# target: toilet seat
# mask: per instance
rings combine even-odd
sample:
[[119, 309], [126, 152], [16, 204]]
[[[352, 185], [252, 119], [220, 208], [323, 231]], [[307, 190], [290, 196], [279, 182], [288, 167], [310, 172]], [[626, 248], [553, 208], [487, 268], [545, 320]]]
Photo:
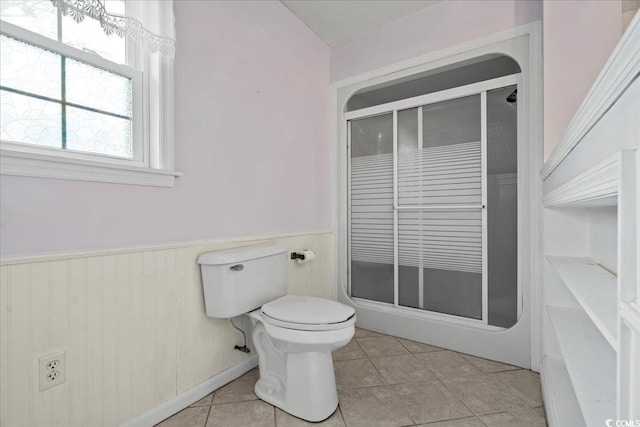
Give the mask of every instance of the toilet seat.
[[341, 329], [355, 324], [355, 311], [352, 307], [328, 299], [313, 297], [305, 297], [288, 295], [263, 305], [262, 310], [263, 320], [272, 325], [290, 329], [306, 331], [325, 331]]

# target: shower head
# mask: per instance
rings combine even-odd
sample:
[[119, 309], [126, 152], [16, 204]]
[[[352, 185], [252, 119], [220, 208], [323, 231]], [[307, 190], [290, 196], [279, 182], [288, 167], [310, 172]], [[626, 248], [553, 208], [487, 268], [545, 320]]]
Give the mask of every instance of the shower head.
[[510, 103], [515, 103], [517, 100], [517, 90], [516, 88], [506, 99], [506, 101]]

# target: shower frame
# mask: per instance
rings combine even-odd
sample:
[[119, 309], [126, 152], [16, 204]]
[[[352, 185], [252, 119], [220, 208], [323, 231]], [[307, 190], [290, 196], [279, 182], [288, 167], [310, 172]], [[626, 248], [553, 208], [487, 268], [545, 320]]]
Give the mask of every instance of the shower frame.
[[[360, 327], [458, 351], [538, 371], [541, 360], [543, 312], [541, 299], [542, 263], [542, 210], [541, 206], [542, 188], [539, 172], [543, 165], [542, 32], [541, 22], [537, 21], [466, 42], [359, 74], [356, 69], [336, 69], [335, 74], [352, 75], [334, 80], [334, 149], [331, 164], [334, 193], [334, 206], [332, 228], [335, 234], [335, 281], [334, 298], [355, 308]], [[347, 289], [347, 164], [345, 115], [347, 103], [354, 94], [371, 88], [387, 86], [392, 82], [435, 70], [444, 70], [494, 55], [504, 55], [516, 61], [521, 68], [521, 88], [518, 98], [521, 110], [518, 132], [518, 249], [521, 266], [517, 279], [521, 281], [522, 311], [516, 324], [510, 328], [497, 331], [454, 317], [416, 316], [414, 311], [351, 299]]]
[[[347, 156], [351, 151], [351, 121], [392, 113], [393, 117], [393, 234], [394, 300], [393, 304], [352, 296], [351, 284], [351, 170], [347, 161], [347, 262], [348, 267], [347, 290], [349, 297], [361, 304], [376, 307], [391, 307], [399, 311], [405, 311], [415, 316], [456, 322], [462, 324], [468, 323], [493, 331], [499, 331], [505, 328], [488, 324], [488, 257], [487, 172], [487, 91], [513, 86], [521, 90], [521, 73], [505, 76], [431, 93], [351, 111], [344, 114], [347, 143]], [[480, 210], [482, 221], [482, 256], [482, 309], [481, 320], [473, 318], [404, 306], [399, 304], [399, 212], [407, 210], [427, 211], [439, 209], [464, 210]], [[406, 109], [418, 108], [418, 150], [422, 149], [422, 108], [432, 104], [467, 97], [480, 94], [481, 174], [481, 189], [482, 199], [480, 205], [420, 206], [401, 206], [398, 201], [398, 112]], [[517, 280], [517, 317], [519, 320], [522, 310], [522, 289], [521, 280]], [[419, 302], [422, 306], [423, 283], [421, 274], [419, 274]], [[520, 121], [521, 109], [517, 103], [517, 120]], [[518, 271], [520, 271], [520, 256], [518, 256]]]

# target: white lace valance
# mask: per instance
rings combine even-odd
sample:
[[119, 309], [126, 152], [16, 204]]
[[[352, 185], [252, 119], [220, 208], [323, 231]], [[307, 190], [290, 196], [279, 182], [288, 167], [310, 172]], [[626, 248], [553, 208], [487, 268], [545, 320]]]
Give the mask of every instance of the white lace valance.
[[[173, 2], [169, 0], [161, 0], [127, 1], [127, 16], [107, 12], [102, 0], [51, 0], [52, 4], [60, 10], [63, 15], [68, 15], [77, 22], [82, 22], [88, 16], [100, 22], [102, 28], [107, 35], [115, 34], [120, 37], [128, 37], [136, 41], [140, 41], [145, 48], [152, 52], [158, 52], [166, 56], [173, 58], [175, 54], [175, 45], [173, 11]], [[150, 22], [152, 18], [156, 22]]]

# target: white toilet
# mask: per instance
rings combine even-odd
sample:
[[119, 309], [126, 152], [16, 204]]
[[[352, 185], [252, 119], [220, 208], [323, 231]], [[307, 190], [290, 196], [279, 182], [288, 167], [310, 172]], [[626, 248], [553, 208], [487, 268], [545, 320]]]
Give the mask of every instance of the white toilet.
[[260, 377], [255, 386], [255, 393], [263, 400], [297, 417], [314, 422], [323, 420], [331, 415], [336, 409], [338, 402], [331, 352], [349, 342], [354, 335], [356, 318], [354, 309], [344, 304], [321, 298], [286, 295], [286, 273], [287, 249], [278, 245], [261, 245], [214, 252], [202, 254], [198, 259], [202, 272], [206, 310], [208, 316], [218, 318], [230, 318], [247, 313], [253, 326], [252, 338], [259, 360]]

